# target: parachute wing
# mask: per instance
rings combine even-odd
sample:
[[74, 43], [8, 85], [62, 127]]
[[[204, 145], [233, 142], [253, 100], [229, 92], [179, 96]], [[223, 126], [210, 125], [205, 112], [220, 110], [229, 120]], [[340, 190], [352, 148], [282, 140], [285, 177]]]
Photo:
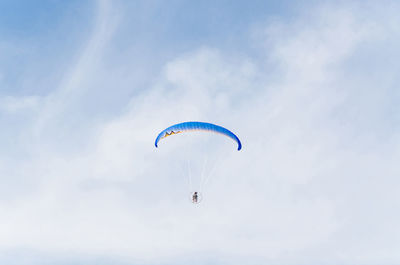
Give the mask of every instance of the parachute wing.
[[241, 150], [242, 145], [238, 137], [233, 133], [227, 129], [221, 126], [210, 123], [202, 122], [198, 122], [193, 121], [189, 122], [185, 122], [173, 125], [160, 132], [155, 141], [155, 146], [158, 147], [158, 142], [163, 139], [169, 136], [185, 132], [194, 131], [204, 131], [218, 133], [226, 136], [234, 140], [238, 145], [238, 150]]

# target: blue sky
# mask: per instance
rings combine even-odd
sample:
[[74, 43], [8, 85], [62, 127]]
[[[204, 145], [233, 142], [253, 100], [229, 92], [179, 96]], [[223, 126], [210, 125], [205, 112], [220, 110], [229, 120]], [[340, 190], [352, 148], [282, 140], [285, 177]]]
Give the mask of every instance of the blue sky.
[[[395, 1], [269, 1], [204, 1], [197, 3], [184, 1], [71, 1], [1, 1], [0, 9], [0, 264], [208, 264], [400, 264], [399, 204], [400, 114], [399, 106], [400, 33], [399, 4]], [[235, 132], [242, 139], [243, 149], [235, 152], [231, 142], [220, 137], [210, 138], [175, 136], [154, 149], [154, 139], [161, 130], [175, 123], [189, 120], [201, 120], [223, 125]], [[196, 206], [190, 204], [186, 170], [189, 155], [192, 160], [193, 178], [199, 178], [204, 156], [209, 156], [206, 173], [212, 176], [203, 191], [204, 201]]]

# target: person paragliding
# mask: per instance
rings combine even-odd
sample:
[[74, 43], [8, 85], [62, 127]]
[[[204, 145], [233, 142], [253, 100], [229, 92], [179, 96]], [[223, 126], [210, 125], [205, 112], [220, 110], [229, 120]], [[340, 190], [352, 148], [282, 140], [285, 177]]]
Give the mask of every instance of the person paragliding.
[[197, 191], [193, 193], [192, 198], [192, 202], [194, 203], [198, 203], [198, 195]]
[[[189, 122], [185, 122], [173, 125], [165, 129], [159, 133], [155, 141], [155, 147], [158, 147], [159, 142], [169, 136], [186, 132], [195, 131], [201, 131], [217, 133], [228, 137], [235, 141], [237, 145], [237, 151], [241, 150], [242, 146], [241, 142], [237, 136], [229, 130], [221, 126], [210, 123], [202, 122], [191, 121]], [[201, 189], [200, 192], [195, 191], [191, 195], [191, 201], [196, 204], [201, 201]]]

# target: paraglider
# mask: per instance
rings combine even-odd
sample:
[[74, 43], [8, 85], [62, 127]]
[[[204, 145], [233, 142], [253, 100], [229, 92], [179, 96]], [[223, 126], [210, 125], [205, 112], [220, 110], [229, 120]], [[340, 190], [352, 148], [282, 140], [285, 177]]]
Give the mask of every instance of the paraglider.
[[[199, 131], [216, 133], [228, 137], [234, 141], [237, 145], [237, 150], [239, 151], [243, 148], [240, 140], [234, 133], [227, 129], [221, 126], [210, 123], [202, 122], [191, 121], [189, 122], [185, 122], [173, 125], [165, 129], [159, 133], [155, 141], [155, 147], [158, 148], [159, 142], [164, 139], [170, 136], [183, 133], [194, 131]], [[191, 193], [191, 199], [192, 203], [196, 204], [200, 202], [202, 198], [201, 194], [198, 190]], [[189, 171], [189, 178], [191, 183], [191, 177]], [[204, 185], [201, 182], [200, 189]], [[203, 179], [203, 171], [201, 174]]]
[[160, 140], [172, 135], [177, 134], [184, 132], [195, 131], [202, 131], [218, 133], [229, 137], [235, 141], [238, 145], [238, 151], [241, 150], [242, 146], [240, 141], [238, 137], [233, 133], [227, 129], [221, 126], [216, 125], [211, 123], [201, 122], [190, 122], [185, 122], [173, 125], [160, 132], [155, 141], [155, 147], [158, 147], [158, 143]]
[[194, 203], [198, 203], [198, 195], [197, 191], [193, 193], [192, 198], [192, 202]]

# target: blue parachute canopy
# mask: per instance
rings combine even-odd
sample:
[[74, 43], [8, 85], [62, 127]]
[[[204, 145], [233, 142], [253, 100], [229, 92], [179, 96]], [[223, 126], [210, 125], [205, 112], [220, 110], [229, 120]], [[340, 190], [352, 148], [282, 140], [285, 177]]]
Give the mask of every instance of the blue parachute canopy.
[[197, 122], [193, 121], [189, 122], [185, 122], [173, 125], [160, 132], [155, 141], [155, 146], [158, 147], [158, 143], [160, 140], [165, 138], [171, 135], [189, 131], [205, 131], [210, 132], [219, 133], [228, 137], [229, 137], [235, 141], [238, 145], [238, 150], [241, 150], [242, 146], [240, 141], [238, 137], [233, 133], [224, 127], [209, 123], [203, 122]]

